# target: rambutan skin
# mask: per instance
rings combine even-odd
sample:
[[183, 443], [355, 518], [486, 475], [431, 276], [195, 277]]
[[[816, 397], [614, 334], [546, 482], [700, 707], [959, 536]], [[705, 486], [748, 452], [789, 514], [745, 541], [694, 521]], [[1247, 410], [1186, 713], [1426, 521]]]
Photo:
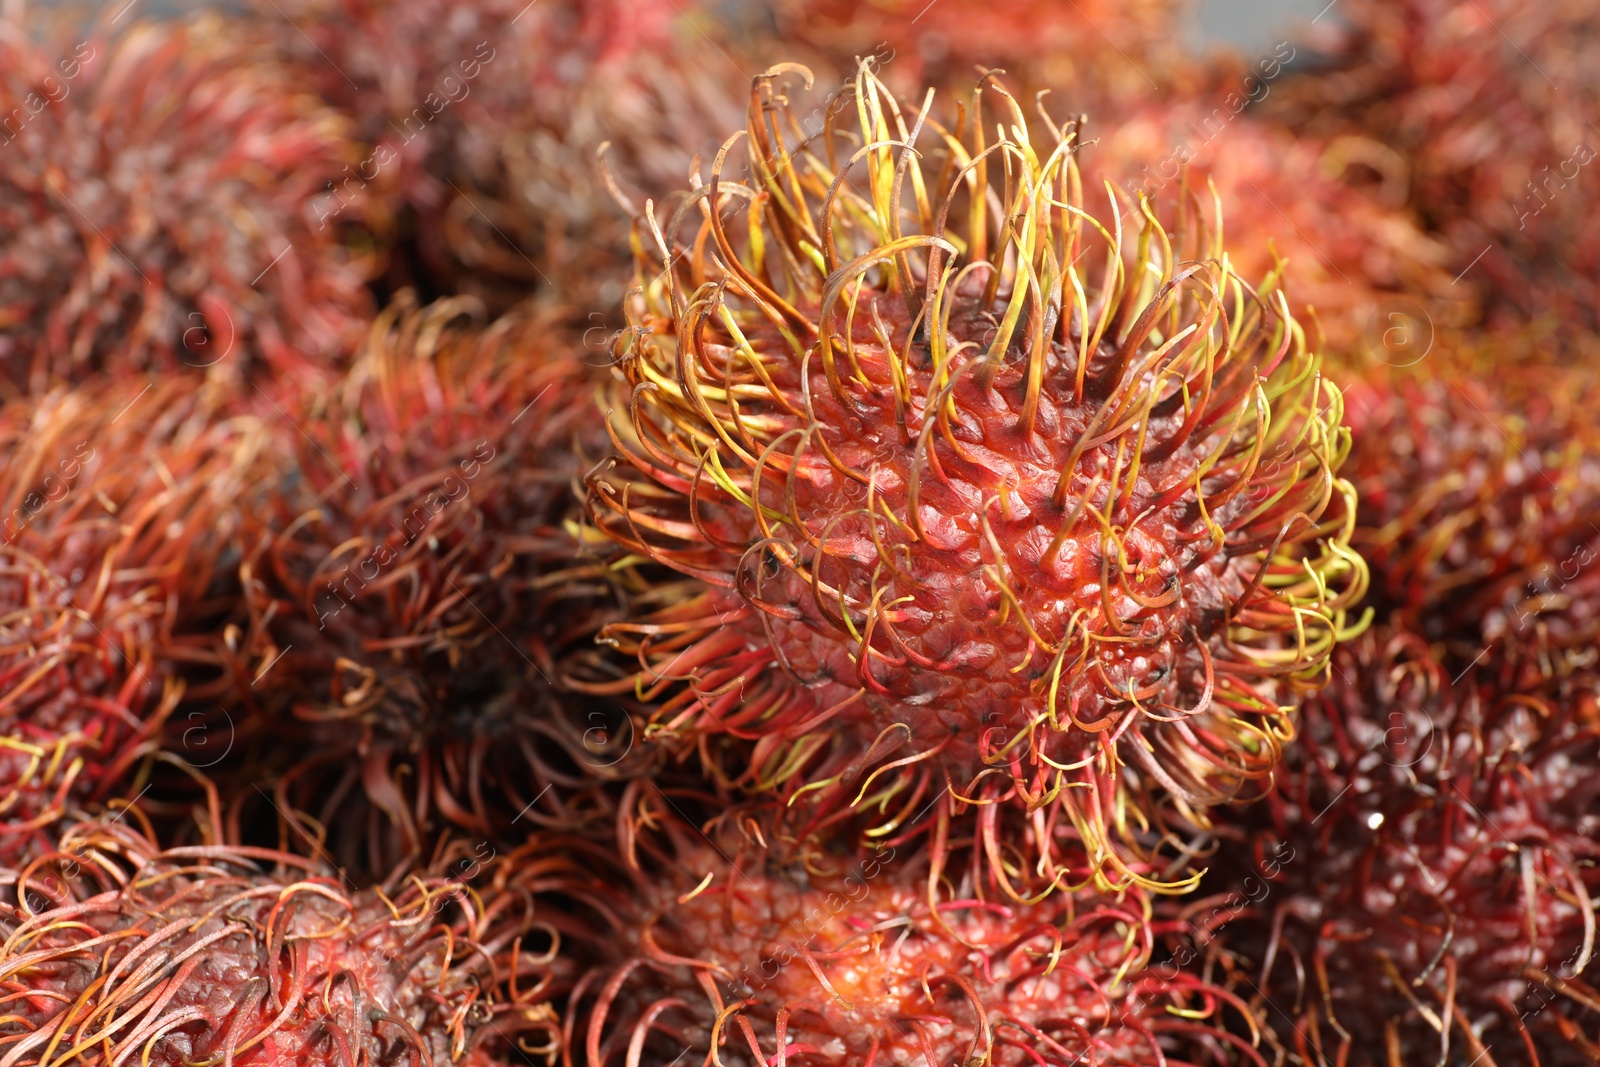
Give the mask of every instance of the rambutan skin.
[[55, 850], [23, 870], [0, 874], [0, 969], [8, 994], [8, 1013], [0, 1023], [0, 1044], [12, 1064], [114, 1064], [138, 1054], [142, 1063], [173, 1067], [205, 1062], [271, 1065], [449, 1063], [494, 1064], [515, 1041], [531, 1052], [553, 1049], [557, 1020], [545, 997], [555, 981], [553, 955], [520, 951], [520, 940], [540, 927], [526, 898], [502, 895], [485, 903], [467, 883], [481, 875], [476, 864], [465, 877], [414, 876], [397, 888], [350, 893], [316, 863], [284, 852], [213, 845], [161, 851], [125, 824], [89, 822], [72, 827]]
[[[1600, 999], [1584, 973], [1595, 953], [1600, 811], [1591, 769], [1600, 757], [1600, 689], [1592, 675], [1535, 691], [1509, 692], [1473, 671], [1453, 681], [1422, 639], [1381, 626], [1335, 654], [1335, 680], [1306, 706], [1302, 737], [1280, 767], [1276, 792], [1257, 806], [1219, 820], [1223, 860], [1204, 885], [1219, 891], [1189, 908], [1216, 965], [1233, 974], [1276, 1035], [1273, 1043], [1305, 1061], [1379, 1065], [1433, 1057], [1429, 1062], [1562, 1063], [1597, 1054]], [[1248, 884], [1249, 903], [1215, 909], [1214, 899]]]
[[1600, 635], [1600, 532], [1593, 523], [1600, 510], [1600, 445], [1590, 415], [1600, 392], [1590, 368], [1511, 363], [1516, 336], [1474, 342], [1451, 336], [1420, 370], [1370, 374], [1349, 389], [1354, 444], [1348, 470], [1362, 500], [1354, 541], [1373, 569], [1374, 606], [1410, 630], [1441, 645], [1454, 673], [1481, 659], [1509, 692], [1537, 684], [1540, 678], [1594, 670], [1594, 642]]
[[182, 749], [168, 736], [181, 700], [204, 701], [224, 688], [227, 654], [220, 624], [238, 587], [235, 574], [241, 508], [271, 479], [264, 427], [251, 416], [222, 416], [180, 379], [101, 381], [74, 391], [62, 388], [0, 405], [0, 449], [8, 456], [0, 491], [0, 692], [0, 864], [20, 863], [49, 845], [53, 822], [78, 805], [115, 796], [136, 763], [167, 748]]
[[[640, 292], [616, 351], [626, 385], [612, 429], [623, 461], [589, 477], [595, 525], [620, 543], [712, 586], [697, 625], [684, 611], [606, 634], [640, 659], [642, 686], [688, 680], [653, 720], [660, 736], [724, 735], [757, 742], [744, 783], [788, 792], [836, 786], [842, 763], [891, 757], [900, 775], [933, 775], [936, 793], [1072, 807], [1095, 843], [1120, 816], [1128, 779], [1167, 790], [1184, 805], [1210, 804], [1268, 773], [1292, 727], [1294, 691], [1315, 684], [1365, 582], [1362, 562], [1346, 548], [1353, 504], [1336, 471], [1348, 446], [1338, 390], [1324, 381], [1280, 290], [1254, 290], [1227, 271], [1201, 204], [1184, 204], [1185, 227], [1173, 238], [1113, 197], [1114, 224], [1085, 223], [1070, 126], [1053, 152], [1019, 138], [994, 145], [1030, 162], [1020, 185], [972, 148], [915, 161], [892, 146], [916, 137], [869, 65], [858, 75], [862, 150], [800, 138], [793, 108], [761, 79], [751, 107], [749, 186], [724, 180], [726, 148], [708, 186], [640, 224]], [[736, 244], [724, 214], [740, 210], [752, 237]], [[1004, 221], [986, 216], [985, 189], [1010, 206]], [[846, 184], [854, 165], [866, 167], [867, 194]]]
[[1115, 897], [1062, 893], [1030, 908], [992, 903], [968, 881], [951, 887], [951, 900], [932, 905], [925, 858], [884, 846], [850, 866], [806, 861], [783, 844], [708, 831], [709, 839], [680, 822], [685, 797], [671, 799], [644, 783], [635, 783], [623, 811], [637, 824], [621, 830], [626, 870], [605, 908], [615, 926], [610, 938], [598, 938], [602, 960], [575, 985], [565, 1022], [564, 1063], [572, 1067], [682, 1063], [745, 1065], [792, 1061], [822, 1064], [1050, 1064], [1261, 1063], [1245, 1039], [1229, 1037], [1221, 1016], [1249, 1020], [1241, 1001], [1188, 973], [1157, 974], [1146, 966], [1153, 941], [1148, 899], [1137, 889]]
[[300, 88], [246, 27], [214, 17], [140, 25], [50, 51], [31, 43], [21, 27], [0, 43], [0, 115], [5, 115], [0, 156], [0, 317], [9, 327], [0, 341], [0, 371], [15, 389], [36, 390], [97, 371], [204, 374], [237, 384], [266, 365], [297, 373], [325, 366], [355, 338], [373, 309], [365, 284], [371, 263], [341, 244], [338, 230], [317, 226], [309, 208], [313, 196], [354, 156], [347, 126], [337, 113]]
[[590, 650], [596, 630], [626, 607], [628, 570], [612, 567], [619, 553], [580, 528], [581, 506], [572, 488], [585, 460], [606, 446], [595, 410], [596, 371], [579, 360], [573, 330], [551, 314], [519, 313], [485, 325], [477, 302], [461, 297], [418, 309], [401, 299], [379, 318], [347, 374], [329, 392], [286, 385], [275, 391], [274, 445], [293, 460], [278, 492], [247, 516], [244, 605], [229, 695], [249, 717], [266, 717], [288, 738], [274, 793], [277, 816], [328, 828], [341, 861], [381, 873], [420, 850], [440, 825], [484, 837], [543, 824], [574, 825], [594, 779], [632, 773], [626, 716], [606, 701], [559, 691], [566, 658]]

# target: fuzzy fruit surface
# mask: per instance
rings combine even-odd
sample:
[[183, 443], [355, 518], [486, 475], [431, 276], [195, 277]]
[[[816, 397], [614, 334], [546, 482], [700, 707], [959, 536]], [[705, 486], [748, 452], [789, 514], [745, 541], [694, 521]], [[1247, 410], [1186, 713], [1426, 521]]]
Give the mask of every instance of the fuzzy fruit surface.
[[372, 313], [365, 258], [342, 244], [337, 230], [313, 224], [312, 203], [356, 156], [348, 122], [266, 54], [255, 27], [214, 17], [107, 25], [73, 46], [35, 44], [21, 28], [0, 44], [0, 322], [0, 373], [13, 389], [41, 392], [56, 382], [82, 383], [87, 375], [192, 374], [237, 388], [272, 371], [307, 378], [326, 372], [360, 336]]
[[[844, 469], [866, 473], [866, 483], [841, 473], [816, 449], [798, 454], [788, 476], [773, 474], [761, 480], [762, 506], [804, 516], [803, 531], [823, 545], [812, 561], [812, 575], [853, 602], [880, 605], [877, 623], [889, 636], [881, 654], [867, 657], [820, 612], [805, 574], [788, 573], [780, 586], [746, 570], [737, 575], [740, 591], [774, 608], [773, 641], [806, 684], [829, 683], [836, 701], [865, 686], [866, 698], [839, 715], [871, 736], [900, 723], [924, 746], [953, 736], [944, 758], [970, 776], [1016, 732], [1045, 715], [1052, 663], [1032, 636], [1098, 632], [1112, 639], [1093, 648], [1094, 670], [1062, 703], [1061, 715], [1103, 729], [1132, 695], [1143, 704], [1191, 706], [1205, 689], [1205, 660], [1193, 643], [1213, 640], [1259, 565], [1210, 539], [1191, 500], [1160, 507], [1161, 491], [1196, 469], [1215, 440], [1192, 440], [1130, 472], [1117, 492], [1110, 486], [1123, 439], [1080, 450], [1104, 415], [1101, 403], [1073, 398], [1072, 363], [1063, 345], [1052, 346], [1044, 358], [1044, 381], [1033, 427], [1023, 423], [1027, 368], [1019, 358], [1004, 358], [993, 374], [969, 373], [942, 393], [934, 368], [914, 353], [906, 372], [909, 402], [897, 407], [890, 362], [869, 324], [892, 324], [889, 343], [905, 350], [910, 332], [903, 302], [864, 292], [855, 313], [854, 360], [868, 383], [850, 379], [843, 399], [831, 393], [822, 367], [775, 360], [768, 372], [775, 387], [791, 398], [809, 393], [820, 435]], [[1004, 305], [979, 306], [982, 285], [973, 283], [950, 331], [953, 346], [991, 343]], [[1092, 522], [1057, 537], [1076, 503], [1085, 499], [1130, 524], [1118, 543]], [[934, 474], [912, 429], [935, 421], [941, 400], [947, 404], [947, 433]], [[803, 429], [804, 422], [772, 402], [747, 405], [740, 417]], [[728, 514], [728, 538], [758, 545], [764, 532], [748, 512]], [[1213, 515], [1219, 523], [1259, 505], [1262, 491], [1241, 493]], [[1177, 409], [1149, 424], [1152, 441], [1177, 431], [1185, 414]], [[1063, 761], [1083, 756], [1082, 748], [1054, 747], [1049, 755]]]
[[[508, 973], [496, 950], [528, 929], [525, 914], [471, 900], [463, 884], [425, 873], [389, 897], [376, 890], [352, 894], [315, 864], [284, 853], [214, 846], [160, 853], [124, 825], [80, 823], [65, 834], [60, 848], [26, 871], [0, 878], [0, 934], [10, 1002], [6, 1041], [16, 1063], [39, 1063], [57, 1048], [57, 1062], [108, 1066], [135, 1054], [160, 1067], [228, 1060], [243, 1065], [401, 1064], [418, 1062], [485, 1064], [494, 1060], [485, 1043], [548, 1027], [549, 1011], [532, 1002], [499, 1030], [483, 1026], [497, 1014], [497, 977]], [[509, 967], [528, 982], [530, 956]]]
[[1344, 180], [1376, 199], [1407, 207], [1451, 252], [1446, 274], [1463, 276], [1453, 289], [1475, 289], [1488, 325], [1517, 331], [1536, 319], [1564, 324], [1551, 338], [1572, 357], [1592, 358], [1592, 334], [1600, 320], [1600, 230], [1591, 207], [1597, 140], [1591, 119], [1600, 100], [1600, 80], [1592, 56], [1600, 22], [1595, 5], [1584, 0], [1560, 0], [1538, 5], [1492, 0], [1465, 7], [1446, 0], [1359, 0], [1348, 5], [1339, 26], [1322, 21], [1314, 44], [1329, 66], [1317, 76], [1288, 80], [1263, 110], [1299, 134], [1343, 145]]
[[639, 845], [632, 870], [633, 893], [612, 904], [617, 937], [606, 944], [610, 957], [576, 986], [568, 1022], [569, 1048], [588, 1067], [620, 1063], [665, 1063], [675, 1056], [752, 1067], [786, 1056], [839, 1067], [881, 1064], [1048, 1063], [1155, 1064], [1167, 1056], [1195, 1064], [1256, 1063], [1225, 1031], [1223, 1015], [1242, 1017], [1242, 1002], [1194, 975], [1148, 967], [1153, 938], [1148, 898], [1141, 889], [1113, 897], [1062, 892], [1031, 908], [984, 901], [964, 882], [945, 904], [930, 903], [922, 856], [886, 846], [842, 869], [795, 861], [780, 848], [740, 847], [721, 836], [708, 848], [704, 838], [660, 832], [670, 818], [650, 818], [658, 841]]
[[[653, 714], [650, 732], [685, 745], [718, 736], [756, 744], [747, 756], [716, 745], [721, 771], [760, 790], [816, 791], [825, 804], [854, 804], [873, 782], [1065, 811], [1096, 844], [1143, 788], [1198, 808], [1262, 782], [1290, 735], [1297, 696], [1315, 687], [1365, 585], [1364, 565], [1347, 547], [1355, 501], [1337, 472], [1349, 445], [1339, 390], [1325, 380], [1274, 274], [1256, 286], [1232, 273], [1213, 204], [1181, 203], [1175, 233], [1112, 188], [1105, 222], [1093, 221], [1075, 161], [1076, 126], [1013, 133], [992, 148], [931, 140], [922, 150], [897, 103], [867, 61], [856, 78], [861, 144], [837, 130], [791, 153], [784, 138], [793, 115], [776, 68], [753, 91], [748, 185], [731, 181], [726, 146], [710, 181], [673, 209], [665, 231], [656, 212], [639, 221], [640, 285], [626, 305], [631, 325], [613, 345], [621, 381], [611, 430], [619, 458], [589, 474], [590, 508], [599, 529], [626, 547], [711, 587], [699, 619], [688, 608], [608, 628], [604, 637], [640, 660], [640, 693], [681, 685]], [[1002, 148], [1020, 161], [1021, 186], [978, 160]], [[1003, 221], [985, 214], [994, 198], [1012, 205]]]
[[1569, 1034], [1595, 1032], [1591, 987], [1582, 976], [1596, 947], [1596, 835], [1600, 825], [1592, 767], [1600, 752], [1593, 679], [1575, 687], [1564, 681], [1534, 692], [1502, 693], [1476, 674], [1454, 686], [1422, 641], [1401, 631], [1378, 628], [1341, 652], [1336, 662], [1347, 681], [1337, 680], [1306, 708], [1302, 749], [1280, 766], [1278, 793], [1244, 815], [1249, 849], [1226, 849], [1218, 873], [1237, 885], [1241, 856], [1263, 857], [1288, 845], [1294, 858], [1256, 875], [1256, 903], [1215, 934], [1223, 959], [1259, 980], [1261, 996], [1306, 1005], [1291, 1028], [1269, 1019], [1285, 1046], [1320, 1032], [1321, 1055], [1361, 1065], [1389, 1062], [1360, 1039], [1392, 1030], [1402, 1050], [1438, 1055], [1441, 1035], [1433, 1019], [1453, 1017], [1448, 1034], [1469, 1060], [1477, 1039], [1519, 1064], [1523, 1026], [1560, 1062], [1583, 1045]]
[[99, 382], [0, 404], [0, 452], [8, 458], [0, 490], [10, 509], [0, 517], [0, 693], [0, 865], [22, 864], [51, 846], [55, 821], [79, 806], [106, 801], [133, 776], [134, 766], [167, 740], [171, 748], [200, 765], [221, 753], [225, 730], [208, 733], [178, 712], [180, 699], [212, 697], [227, 654], [216, 607], [238, 589], [228, 561], [244, 501], [258, 497], [271, 465], [262, 460], [265, 431], [254, 418], [224, 418], [182, 380], [166, 379]]
[[885, 77], [909, 95], [930, 84], [964, 95], [979, 83], [979, 70], [1001, 68], [1025, 90], [1017, 95], [1030, 100], [1037, 89], [1055, 89], [1052, 99], [1109, 127], [1138, 101], [1201, 94], [1212, 71], [1184, 51], [1170, 29], [1184, 14], [1173, 0], [1085, 0], [1068, 5], [1042, 0], [1015, 0], [1003, 5], [984, 4], [982, 0], [946, 0], [930, 6], [913, 0], [881, 0], [867, 6], [843, 0], [777, 0], [773, 5], [784, 40], [809, 43], [847, 70], [855, 57], [874, 55], [882, 62]]
[[[596, 151], [607, 145], [604, 165], [625, 195], [658, 197], [680, 183], [695, 155], [715, 152], [717, 131], [736, 118], [752, 64], [696, 5], [653, 0], [544, 0], [531, 8], [522, 0], [264, 0], [254, 5], [292, 69], [353, 118], [364, 151], [310, 207], [327, 227], [363, 221], [363, 202], [378, 201], [393, 217], [378, 238], [395, 244], [387, 266], [387, 285], [478, 297], [496, 314], [536, 294], [546, 302], [582, 308], [590, 327], [607, 320], [590, 309], [615, 307], [626, 285], [617, 267], [628, 262], [627, 229], [597, 168]], [[707, 30], [737, 63], [704, 64]]]
[[[1499, 652], [1490, 662], [1497, 671], [1518, 675], [1503, 682], [1510, 691], [1538, 684], [1540, 674], [1581, 674], [1594, 666], [1593, 649], [1600, 630], [1600, 543], [1600, 443], [1591, 415], [1600, 393], [1589, 367], [1519, 366], [1505, 356], [1519, 338], [1511, 335], [1477, 347], [1454, 341], [1442, 357], [1453, 361], [1421, 382], [1396, 374], [1364, 381], [1350, 393], [1355, 442], [1349, 467], [1362, 504], [1355, 540], [1373, 567], [1377, 606], [1417, 634], [1444, 645], [1459, 672], [1491, 645]], [[1495, 367], [1492, 388], [1483, 375]]]
[[296, 462], [282, 489], [250, 512], [243, 648], [232, 683], [236, 701], [263, 708], [279, 742], [269, 755], [279, 770], [275, 817], [309, 811], [326, 830], [326, 847], [349, 869], [388, 870], [449, 822], [483, 840], [516, 818], [564, 820], [552, 775], [576, 791], [586, 774], [617, 774], [626, 748], [602, 751], [591, 744], [621, 713], [561, 697], [552, 683], [575, 650], [585, 651], [619, 595], [616, 573], [564, 525], [580, 508], [570, 488], [582, 455], [606, 444], [589, 403], [590, 372], [559, 339], [572, 337], [556, 315], [512, 315], [486, 325], [476, 301], [457, 297], [420, 308], [398, 300], [376, 323], [350, 371], [330, 391], [284, 382], [274, 406], [297, 417], [277, 420], [276, 447]]

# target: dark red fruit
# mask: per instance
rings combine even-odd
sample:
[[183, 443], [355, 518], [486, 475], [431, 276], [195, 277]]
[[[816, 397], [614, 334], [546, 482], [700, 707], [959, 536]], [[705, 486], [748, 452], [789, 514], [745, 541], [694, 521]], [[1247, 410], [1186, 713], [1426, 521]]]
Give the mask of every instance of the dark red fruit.
[[602, 449], [594, 372], [577, 358], [571, 332], [552, 316], [516, 315], [483, 327], [470, 300], [456, 299], [418, 310], [401, 302], [382, 315], [345, 378], [331, 391], [280, 389], [274, 442], [295, 464], [267, 508], [251, 515], [250, 553], [242, 569], [249, 615], [235, 667], [233, 698], [251, 715], [264, 713], [280, 723], [294, 766], [283, 771], [274, 794], [277, 812], [315, 838], [325, 827], [342, 862], [381, 873], [422, 849], [442, 825], [485, 837], [546, 822], [570, 825], [580, 814], [564, 806], [589, 775], [616, 776], [627, 770], [632, 738], [623, 715], [607, 702], [557, 692], [565, 659], [591, 647], [597, 627], [618, 614], [626, 572], [588, 544], [572, 484], [583, 468], [582, 449]]
[[1600, 689], [1593, 674], [1536, 690], [1506, 691], [1472, 670], [1454, 680], [1417, 637], [1381, 627], [1335, 655], [1335, 682], [1307, 706], [1301, 742], [1286, 756], [1272, 797], [1224, 822], [1218, 868], [1204, 883], [1218, 894], [1191, 906], [1188, 916], [1209, 941], [1213, 962], [1230, 972], [1276, 1036], [1272, 1044], [1303, 1062], [1383, 1066], [1398, 1063], [1564, 1064], [1600, 1054], [1600, 993], [1584, 974], [1596, 948], [1596, 900], [1600, 895], [1600, 794], [1591, 771], [1600, 756]]
[[260, 5], [264, 24], [275, 28], [291, 60], [356, 120], [366, 157], [339, 176], [317, 206], [318, 214], [344, 219], [362, 195], [398, 196], [405, 245], [420, 262], [392, 264], [392, 272], [444, 292], [476, 295], [497, 313], [529, 295], [596, 313], [594, 323], [608, 323], [623, 292], [621, 265], [629, 260], [626, 215], [608, 190], [596, 152], [609, 141], [606, 163], [628, 197], [656, 196], [685, 182], [695, 156], [715, 152], [718, 132], [737, 120], [747, 79], [761, 68], [716, 42], [715, 22], [693, 4], [659, 0], [473, 0], [467, 4], [435, 0], [300, 0]]
[[1591, 416], [1600, 393], [1589, 369], [1518, 365], [1510, 359], [1514, 338], [1498, 338], [1486, 345], [1452, 341], [1429, 358], [1426, 378], [1399, 373], [1372, 376], [1351, 390], [1351, 418], [1355, 429], [1350, 472], [1362, 500], [1356, 543], [1372, 567], [1378, 609], [1429, 640], [1443, 642], [1454, 673], [1479, 660], [1502, 673], [1501, 683], [1512, 691], [1535, 683], [1537, 675], [1557, 675], [1593, 665], [1600, 623], [1600, 443]]

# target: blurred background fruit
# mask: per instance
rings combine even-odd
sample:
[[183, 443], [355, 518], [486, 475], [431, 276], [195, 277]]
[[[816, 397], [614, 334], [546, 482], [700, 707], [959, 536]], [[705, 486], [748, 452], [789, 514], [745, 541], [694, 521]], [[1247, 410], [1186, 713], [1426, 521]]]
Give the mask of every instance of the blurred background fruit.
[[[15, 25], [0, 35], [0, 331], [0, 362], [6, 393], [42, 390], [57, 381], [78, 382], [95, 372], [212, 375], [236, 384], [265, 373], [306, 374], [331, 368], [360, 334], [374, 307], [366, 285], [377, 261], [368, 241], [342, 242], [342, 231], [319, 225], [312, 204], [324, 187], [359, 157], [348, 122], [271, 59], [264, 39], [236, 21], [205, 14], [185, 22], [140, 23], [114, 31], [33, 42]], [[379, 219], [384, 206], [363, 196], [352, 208], [351, 217]]]
[[598, 371], [580, 359], [573, 332], [548, 312], [514, 313], [487, 325], [473, 298], [451, 298], [420, 309], [403, 293], [378, 319], [344, 377], [330, 391], [282, 381], [270, 402], [273, 452], [293, 463], [275, 494], [245, 515], [243, 593], [225, 698], [243, 718], [271, 720], [285, 761], [260, 760], [232, 772], [257, 780], [262, 792], [243, 801], [296, 838], [314, 841], [348, 869], [383, 874], [430, 851], [441, 826], [500, 842], [514, 823], [572, 830], [592, 815], [578, 798], [591, 779], [625, 775], [646, 756], [627, 745], [626, 719], [611, 704], [560, 689], [565, 661], [588, 650], [604, 623], [626, 616], [630, 591], [640, 584], [616, 552], [585, 528], [572, 484], [609, 444], [595, 411]]
[[206, 762], [204, 733], [191, 733], [190, 709], [218, 696], [226, 686], [226, 618], [239, 598], [241, 507], [271, 490], [274, 461], [264, 428], [256, 418], [221, 414], [187, 378], [171, 376], [143, 381], [131, 376], [0, 404], [0, 447], [6, 456], [0, 575], [0, 726], [0, 864], [23, 863], [49, 846], [56, 821], [86, 802], [129, 796], [148, 788], [152, 762], [163, 758]]

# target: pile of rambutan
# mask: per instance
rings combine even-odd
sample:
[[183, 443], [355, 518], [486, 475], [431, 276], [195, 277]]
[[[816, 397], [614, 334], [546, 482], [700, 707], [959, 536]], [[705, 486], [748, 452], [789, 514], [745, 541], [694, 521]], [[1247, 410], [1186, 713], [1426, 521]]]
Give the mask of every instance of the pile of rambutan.
[[1256, 57], [1190, 54], [1179, 4], [617, 0], [271, 0], [199, 16], [0, 10], [0, 1067], [1404, 1067], [1535, 1067], [1600, 1062], [1600, 454], [1593, 155], [1597, 16], [1583, 5], [1354, 0]]

